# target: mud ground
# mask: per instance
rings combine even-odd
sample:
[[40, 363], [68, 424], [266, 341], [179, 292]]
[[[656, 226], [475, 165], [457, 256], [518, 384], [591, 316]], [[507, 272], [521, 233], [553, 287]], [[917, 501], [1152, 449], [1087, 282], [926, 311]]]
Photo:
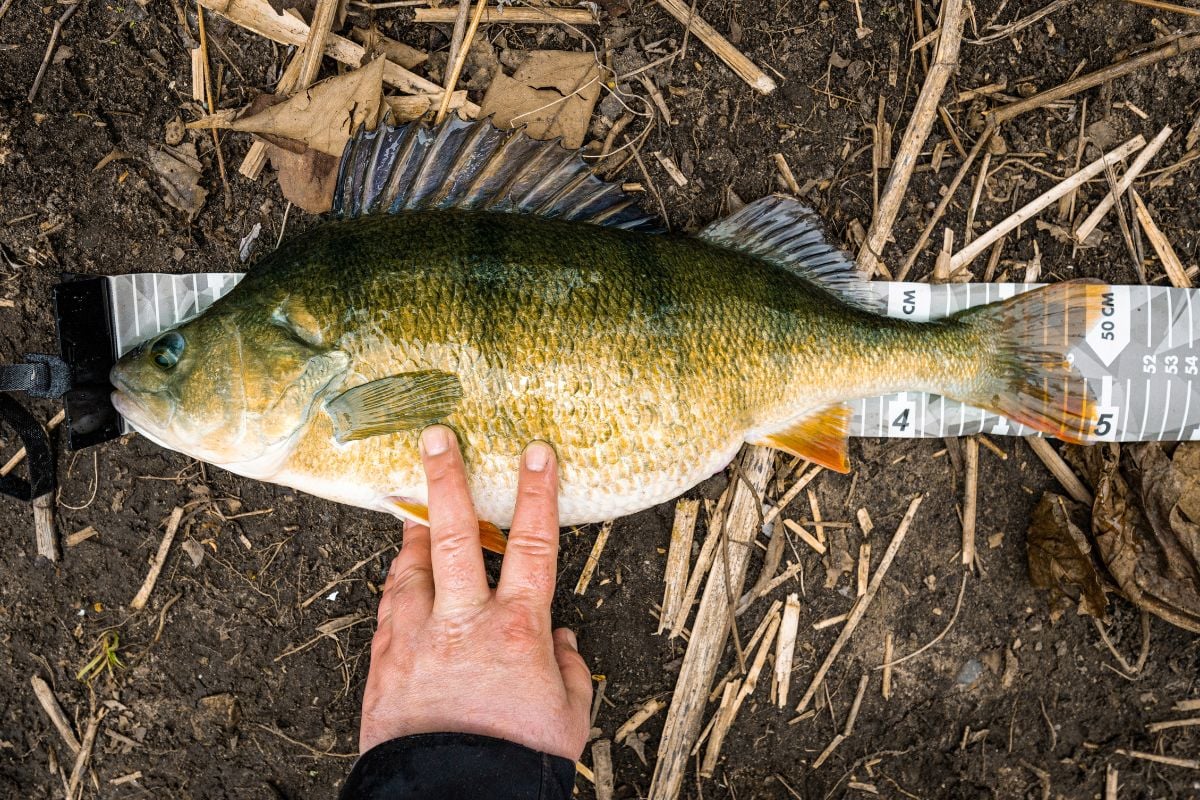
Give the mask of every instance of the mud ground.
[[[389, 519], [229, 475], [133, 437], [76, 454], [60, 453], [59, 527], [65, 534], [93, 525], [99, 534], [67, 552], [57, 567], [35, 561], [28, 508], [0, 497], [0, 797], [62, 797], [57, 766], [73, 762], [33, 697], [30, 676], [47, 679], [80, 733], [96, 707], [107, 707], [84, 792], [88, 797], [313, 798], [334, 796], [351, 763], [377, 590], [400, 532]], [[1196, 727], [1147, 734], [1146, 723], [1172, 717], [1171, 705], [1196, 693], [1200, 646], [1197, 638], [1153, 619], [1148, 660], [1138, 676], [1124, 677], [1089, 619], [1068, 615], [1051, 624], [1044, 596], [1029, 586], [1024, 531], [1037, 498], [1053, 481], [1022, 440], [996, 440], [1008, 459], [981, 450], [979, 573], [969, 579], [954, 626], [933, 648], [897, 669], [891, 700], [881, 698], [878, 671], [885, 631], [894, 632], [897, 654], [912, 652], [948, 627], [963, 580], [958, 556], [961, 480], [942, 441], [855, 440], [852, 476], [824, 475], [815, 483], [825, 519], [851, 522], [861, 506], [873, 517], [876, 561], [913, 494], [927, 497], [876, 602], [828, 677], [817, 717], [793, 724], [758, 695], [742, 709], [713, 780], [687, 783], [688, 798], [860, 797], [868, 784], [883, 798], [1101, 798], [1106, 767], [1118, 769], [1122, 798], [1200, 797], [1200, 773], [1122, 757], [1119, 747], [1195, 759], [1200, 749]], [[227, 207], [210, 138], [197, 135], [208, 201], [192, 222], [165, 203], [147, 160], [174, 118], [192, 119], [188, 46], [171, 3], [89, 0], [66, 26], [37, 98], [26, 100], [61, 5], [16, 0], [0, 21], [0, 358], [54, 349], [49, 290], [61, 273], [238, 270], [238, 240], [262, 221], [261, 253], [283, 229], [285, 205], [273, 181], [249, 182], [235, 173], [249, 140], [231, 135], [222, 141], [231, 202]], [[881, 95], [898, 139], [923, 77], [911, 3], [708, 1], [697, 10], [782, 79], [774, 96], [758, 97], [692, 38], [685, 56], [651, 70], [677, 124], [656, 126], [642, 150], [670, 155], [691, 181], [678, 189], [652, 158], [644, 159], [674, 229], [692, 229], [720, 215], [729, 189], [747, 201], [777, 188], [772, 153], [782, 152], [838, 242], [851, 247], [856, 223], [869, 225], [872, 203], [870, 131]], [[597, 529], [565, 532], [555, 619], [578, 630], [582, 651], [607, 688], [595, 724], [609, 737], [643, 700], [672, 691], [682, 646], [654, 634], [672, 506], [618, 520], [587, 594], [571, 594]], [[1005, 127], [1009, 164], [979, 205], [980, 231], [1072, 170], [1081, 99], [1112, 141], [1173, 125], [1178, 131], [1155, 164], [1176, 162], [1200, 101], [1200, 53], [1113, 82]], [[984, 45], [966, 43], [948, 96], [1003, 80], [1013, 95], [1057, 85], [1079, 68], [1092, 70], [1185, 25], [1189, 19], [1114, 2], [1078, 2], [1017, 35]], [[1031, 224], [1009, 239], [1000, 268], [1020, 277], [1038, 247], [1044, 281], [1085, 275], [1123, 283], [1136, 280], [1123, 238], [1110, 217], [1102, 244], [1079, 252]], [[224, 107], [239, 106], [274, 84], [283, 51], [214, 18], [209, 22]], [[849, 610], [854, 590], [848, 573], [827, 590], [823, 563], [805, 551], [802, 578], [778, 590], [805, 592], [794, 685], [805, 686], [838, 629], [811, 630], [812, 623]], [[636, 6], [592, 33], [611, 42], [618, 71], [636, 68], [681, 44], [681, 26], [653, 7]], [[1187, 267], [1197, 261], [1196, 167], [1188, 166], [1169, 185], [1141, 190]], [[952, 145], [940, 170], [917, 174], [888, 260], [905, 253], [958, 162]], [[201, 509], [182, 529], [146, 611], [128, 611], [173, 506]], [[631, 747], [614, 747], [618, 798], [644, 797], [662, 724], [661, 714], [644, 727], [646, 766]], [[581, 40], [560, 30], [519, 27], [489, 33], [507, 47], [581, 49]], [[376, 15], [386, 32], [423, 49], [445, 49], [445, 33], [413, 24], [403, 8]], [[1138, 613], [1119, 599], [1108, 635], [1130, 661], [1141, 645]], [[816, 770], [810, 766], [842, 726], [861, 674], [873, 677], [851, 736]], [[116, 633], [119, 666], [86, 684], [75, 678], [106, 631]], [[980, 0], [973, 11], [980, 33], [994, 14], [1001, 25], [1036, 10], [1041, 2]], [[966, 148], [976, 135], [969, 102], [948, 107]], [[970, 190], [963, 189], [948, 217], [961, 233]], [[715, 498], [727, 479], [718, 475], [691, 493]], [[862, 531], [834, 533], [856, 555]], [[315, 221], [293, 209], [288, 234]], [[1089, 207], [1104, 189], [1093, 182], [1079, 197]], [[181, 545], [190, 540], [204, 555], [197, 567]], [[769, 601], [761, 601], [743, 620], [751, 629]], [[917, 264], [918, 277], [933, 268], [932, 247]], [[332, 588], [326, 585], [364, 559], [366, 563]], [[11, 438], [0, 443], [0, 461], [16, 449]], [[1149, 275], [1160, 282], [1163, 270], [1151, 256]], [[803, 498], [787, 515], [809, 517]], [[926, 152], [948, 134], [939, 124]], [[634, 163], [621, 177], [645, 180]], [[896, 84], [888, 81], [896, 42]], [[114, 149], [124, 156], [95, 169]]]

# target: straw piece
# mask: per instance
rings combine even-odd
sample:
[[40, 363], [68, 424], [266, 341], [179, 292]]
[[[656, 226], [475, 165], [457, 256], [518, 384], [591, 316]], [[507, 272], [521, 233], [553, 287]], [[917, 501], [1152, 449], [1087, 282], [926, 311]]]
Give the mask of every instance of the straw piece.
[[735, 47], [681, 0], [657, 0], [658, 5], [682, 23], [719, 58], [754, 89], [763, 94], [769, 94], [777, 88], [776, 83]]
[[763, 525], [769, 525], [778, 516], [811, 481], [817, 477], [824, 468], [820, 466], [815, 466], [802, 476], [797, 481], [776, 503], [763, 517]]
[[178, 530], [182, 519], [183, 509], [175, 506], [168, 520], [165, 532], [155, 556], [151, 563], [149, 571], [143, 584], [130, 604], [130, 609], [137, 610], [144, 608], [153, 589], [166, 560], [170, 546]]
[[592, 744], [592, 765], [594, 776], [595, 796], [597, 800], [612, 800], [614, 792], [613, 779], [613, 768], [611, 750], [612, 742], [606, 739], [599, 739]]
[[1149, 723], [1146, 730], [1151, 733], [1157, 733], [1165, 730], [1182, 727], [1190, 727], [1200, 725], [1200, 717], [1188, 718], [1162, 721]]
[[819, 668], [796, 709], [799, 712], [803, 712], [814, 697], [824, 678], [837, 656], [847, 643], [878, 591], [886, 574], [900, 547], [921, 503], [923, 496], [918, 494], [912, 500], [877, 568], [870, 581], [867, 592], [863, 597], [858, 599], [837, 639]]
[[793, 520], [785, 519], [784, 524], [788, 529], [795, 534], [811, 548], [820, 555], [824, 555], [828, 548], [799, 524]]
[[800, 603], [798, 594], [790, 593], [785, 603], [777, 641], [774, 675], [777, 688], [776, 697], [776, 706], [783, 709], [786, 705], [789, 691], [796, 639], [798, 634]]
[[933, 62], [930, 67], [896, 154], [867, 237], [858, 254], [859, 267], [867, 274], [880, 273], [883, 267], [881, 256], [907, 194], [907, 189], [918, 159], [937, 117], [937, 108], [948, 81], [958, 67], [958, 56], [966, 14], [963, 0], [943, 0], [941, 26]]
[[[1159, 151], [1173, 132], [1170, 125], [1163, 128], [1138, 154], [1128, 167], [1118, 184], [1117, 195], [1124, 193], [1130, 189], [1134, 181]], [[1099, 224], [1115, 202], [1116, 195], [1109, 191], [1073, 233], [1076, 242], [1083, 243]]]
[[619, 727], [614, 736], [614, 741], [619, 744], [623, 742], [643, 724], [667, 706], [666, 702], [659, 697], [652, 697], [641, 705], [628, 720]]
[[[716, 720], [706, 744], [705, 752], [699, 774], [704, 777], [711, 777], [725, 737], [745, 699], [753, 693], [780, 624], [779, 613], [777, 609], [771, 616], [768, 627], [744, 682], [739, 687], [734, 681], [727, 684], [723, 693], [721, 711]], [[732, 690], [736, 690], [736, 696], [732, 701], [728, 701]]]
[[[486, 6], [479, 24], [554, 24], [577, 25], [598, 25], [599, 21], [594, 13], [586, 9], [555, 8], [540, 6], [521, 7], [507, 6]], [[447, 24], [456, 22], [457, 9], [452, 7], [438, 8], [419, 8], [415, 10], [415, 23]]]
[[1030, 447], [1073, 499], [1089, 507], [1093, 505], [1094, 500], [1091, 493], [1045, 438], [1038, 436], [1028, 436], [1024, 438]]
[[1165, 272], [1174, 287], [1181, 288], [1192, 288], [1192, 283], [1186, 272], [1171, 243], [1155, 222], [1149, 210], [1138, 193], [1130, 187], [1129, 193], [1133, 200], [1135, 213], [1163, 265]]
[[1141, 751], [1129, 750], [1118, 748], [1114, 752], [1118, 754], [1125, 755], [1129, 757], [1153, 762], [1166, 765], [1200, 770], [1200, 759], [1191, 759], [1160, 755]]
[[97, 535], [98, 531], [94, 527], [90, 525], [67, 536], [65, 542], [68, 547], [74, 547], [83, 542]]
[[1104, 172], [1106, 168], [1128, 156], [1146, 144], [1143, 136], [1137, 135], [1041, 195], [1035, 198], [984, 234], [977, 238], [951, 258], [951, 268], [955, 270], [968, 264], [1000, 238], [1037, 214], [1060, 198], [1089, 180]]
[[696, 523], [699, 511], [699, 499], [682, 499], [676, 504], [675, 513], [664, 576], [665, 586], [657, 634], [670, 629], [679, 615], [681, 606], [688, 582], [688, 570]]
[[970, 567], [974, 564], [976, 552], [976, 532], [978, 491], [979, 443], [975, 437], [968, 437], [965, 441], [964, 455], [965, 469], [964, 494], [962, 520], [962, 537], [961, 560], [964, 565]]
[[884, 661], [882, 680], [882, 695], [885, 700], [889, 700], [891, 695], [892, 687], [892, 676], [893, 668], [892, 664], [894, 647], [894, 637], [893, 632], [889, 630], [885, 635], [883, 655]]
[[325, 50], [325, 42], [331, 32], [331, 28], [339, 5], [339, 0], [317, 0], [316, 7], [313, 13], [313, 21], [302, 49], [302, 61], [296, 88], [300, 90], [307, 89], [317, 77]]
[[30, 680], [35, 696], [45, 713], [60, 735], [73, 756], [79, 752], [81, 745], [72, 728], [55, 695], [47, 682], [37, 675], [32, 675]]
[[601, 555], [607, 542], [613, 526], [613, 520], [603, 523], [581, 574], [575, 587], [574, 594], [581, 595], [585, 593], [596, 569]]

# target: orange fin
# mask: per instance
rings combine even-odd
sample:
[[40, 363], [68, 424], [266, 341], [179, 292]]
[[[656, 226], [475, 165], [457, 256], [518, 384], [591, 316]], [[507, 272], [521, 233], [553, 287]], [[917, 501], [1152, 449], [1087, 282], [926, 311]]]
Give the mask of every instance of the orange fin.
[[[429, 525], [429, 515], [427, 506], [395, 497], [387, 497], [384, 502], [387, 510], [399, 517], [421, 525]], [[505, 535], [497, 526], [490, 522], [480, 520], [479, 525], [480, 542], [483, 549], [503, 555], [506, 549], [507, 539]]]
[[764, 437], [751, 443], [778, 449], [840, 473], [850, 472], [848, 456], [848, 435], [851, 412], [849, 407], [841, 403], [816, 411], [783, 430]]

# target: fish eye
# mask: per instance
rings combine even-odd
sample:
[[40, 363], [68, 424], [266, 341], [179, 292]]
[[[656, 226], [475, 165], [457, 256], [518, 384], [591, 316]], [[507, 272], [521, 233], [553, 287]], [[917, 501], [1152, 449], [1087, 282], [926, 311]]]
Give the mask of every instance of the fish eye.
[[151, 358], [160, 369], [168, 371], [175, 367], [185, 348], [186, 343], [184, 337], [176, 331], [172, 331], [165, 334], [153, 343], [150, 350]]

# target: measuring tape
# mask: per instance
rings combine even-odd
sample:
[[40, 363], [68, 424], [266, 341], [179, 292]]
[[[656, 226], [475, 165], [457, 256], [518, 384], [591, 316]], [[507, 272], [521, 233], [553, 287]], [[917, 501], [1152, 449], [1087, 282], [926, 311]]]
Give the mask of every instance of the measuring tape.
[[[1095, 438], [1107, 441], [1200, 440], [1200, 354], [1194, 347], [1200, 340], [1200, 312], [1193, 314], [1198, 290], [1140, 286], [1112, 286], [1104, 296], [1100, 320], [1069, 355], [1098, 400]], [[114, 345], [118, 354], [204, 310], [240, 282], [242, 273], [205, 273], [182, 275], [150, 273], [108, 277]], [[906, 392], [852, 401], [851, 435], [867, 437], [939, 437], [977, 434], [1022, 435], [1036, 433], [1023, 425], [948, 398], [917, 392]], [[933, 285], [920, 283], [874, 282], [869, 285], [888, 316], [919, 321], [934, 320], [974, 306], [1000, 301], [1039, 285], [981, 283]]]

